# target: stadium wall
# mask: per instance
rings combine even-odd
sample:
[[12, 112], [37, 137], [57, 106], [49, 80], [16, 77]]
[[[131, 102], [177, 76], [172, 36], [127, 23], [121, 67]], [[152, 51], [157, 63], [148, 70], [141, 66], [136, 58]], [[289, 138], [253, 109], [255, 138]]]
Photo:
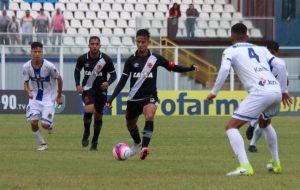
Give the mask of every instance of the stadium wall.
[[[158, 94], [160, 101], [157, 112], [157, 115], [166, 116], [231, 116], [242, 100], [247, 95], [245, 91], [236, 91], [232, 92], [228, 91], [221, 91], [215, 100], [210, 102], [205, 100], [209, 91], [159, 91]], [[25, 114], [28, 97], [26, 96], [24, 91], [18, 90], [0, 90], [0, 114]], [[63, 105], [56, 106], [56, 113], [67, 114], [83, 114], [83, 103], [80, 96], [75, 91], [63, 91]], [[104, 115], [123, 115], [125, 112], [128, 92], [121, 92], [112, 105], [114, 109], [110, 110], [105, 110]], [[291, 93], [295, 102], [290, 108], [282, 106], [280, 115], [296, 116], [300, 116], [300, 92], [296, 93]]]

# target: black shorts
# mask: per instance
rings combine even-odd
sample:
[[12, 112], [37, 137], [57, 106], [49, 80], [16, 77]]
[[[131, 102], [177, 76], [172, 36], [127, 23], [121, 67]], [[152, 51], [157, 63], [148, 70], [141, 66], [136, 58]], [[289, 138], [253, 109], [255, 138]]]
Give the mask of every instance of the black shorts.
[[97, 113], [102, 114], [103, 114], [103, 112], [104, 106], [107, 100], [107, 93], [102, 91], [98, 89], [91, 89], [83, 91], [82, 95], [82, 99], [85, 105], [89, 105], [94, 104], [94, 107]]
[[156, 97], [152, 97], [139, 101], [127, 101], [127, 105], [125, 117], [129, 120], [133, 119], [137, 117], [141, 114], [143, 113], [143, 109], [145, 105], [149, 104], [153, 104], [158, 105], [158, 98]]

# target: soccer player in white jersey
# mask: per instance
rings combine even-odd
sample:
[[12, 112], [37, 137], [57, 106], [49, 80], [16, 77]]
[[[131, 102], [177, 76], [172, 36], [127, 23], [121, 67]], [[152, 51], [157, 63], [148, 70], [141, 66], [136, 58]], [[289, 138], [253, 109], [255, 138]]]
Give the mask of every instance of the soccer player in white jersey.
[[[207, 100], [211, 100], [214, 99], [221, 88], [229, 73], [232, 66], [241, 81], [244, 87], [249, 93], [247, 97], [241, 102], [238, 108], [234, 112], [232, 117], [226, 126], [226, 133], [229, 139], [232, 148], [239, 161], [240, 165], [237, 169], [231, 172], [227, 173], [227, 176], [240, 175], [253, 175], [254, 171], [248, 159], [245, 148], [244, 141], [238, 129], [243, 125], [253, 119], [259, 118], [259, 124], [265, 135], [267, 144], [272, 157], [271, 168], [274, 173], [281, 173], [281, 167], [278, 152], [277, 138], [276, 133], [271, 124], [271, 118], [279, 112], [281, 100], [282, 100], [284, 104], [289, 106], [293, 101], [287, 92], [282, 91], [280, 85], [278, 81], [271, 72], [268, 63], [279, 64], [275, 66], [281, 70], [286, 70], [285, 65], [281, 65], [271, 53], [264, 47], [257, 46], [246, 42], [248, 38], [247, 33], [247, 28], [243, 23], [238, 23], [231, 27], [231, 41], [233, 45], [224, 50], [221, 66], [215, 83], [211, 93], [207, 96]], [[286, 72], [280, 72], [277, 77], [280, 79], [287, 78]]]
[[31, 45], [31, 60], [24, 64], [23, 67], [24, 89], [27, 94], [29, 98], [29, 102], [26, 109], [26, 115], [27, 121], [30, 121], [32, 130], [40, 145], [38, 150], [42, 151], [47, 149], [46, 143], [39, 129], [38, 123], [41, 119], [41, 126], [49, 131], [53, 125], [53, 121], [55, 109], [55, 99], [58, 105], [62, 104], [62, 87], [63, 83], [60, 75], [56, 69], [53, 63], [50, 62], [43, 58], [43, 45], [39, 42], [33, 42]]
[[[248, 129], [247, 127], [246, 133], [247, 139], [251, 140], [248, 148], [249, 152], [257, 152], [256, 144], [262, 135], [262, 131], [260, 127], [258, 126], [255, 128], [258, 122], [257, 120], [252, 120], [249, 124]], [[267, 44], [267, 48], [277, 59], [275, 60], [281, 62], [280, 64], [282, 64], [286, 65], [284, 60], [279, 58], [280, 54], [279, 48], [279, 44], [277, 42], [273, 41], [272, 41]], [[280, 70], [280, 68], [275, 67], [279, 64], [274, 64], [273, 65], [271, 61], [269, 64], [270, 65], [270, 69], [275, 77], [277, 78], [279, 72], [285, 72], [285, 70]], [[288, 81], [279, 81], [281, 85], [282, 83], [284, 84], [283, 87], [282, 91], [287, 92], [288, 92], [286, 83], [288, 83]]]

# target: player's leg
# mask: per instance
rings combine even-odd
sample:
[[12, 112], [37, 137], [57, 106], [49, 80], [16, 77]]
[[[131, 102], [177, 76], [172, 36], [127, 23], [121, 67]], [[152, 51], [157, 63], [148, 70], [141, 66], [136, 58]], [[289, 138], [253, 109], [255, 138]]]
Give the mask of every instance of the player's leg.
[[252, 167], [249, 162], [246, 152], [245, 148], [244, 141], [239, 131], [239, 128], [246, 123], [248, 122], [243, 120], [233, 118], [232, 117], [226, 126], [226, 133], [228, 137], [231, 146], [233, 150], [239, 161], [240, 165], [237, 169], [231, 172], [227, 173], [228, 176], [237, 175], [253, 175], [253, 171]]
[[85, 105], [84, 108], [84, 114], [83, 118], [84, 126], [84, 132], [82, 138], [82, 145], [83, 147], [87, 147], [89, 145], [90, 127], [92, 121], [92, 117], [94, 112], [94, 98], [90, 90], [86, 91], [83, 91], [82, 95], [82, 99]]
[[240, 104], [237, 110], [233, 114], [232, 118], [226, 126], [226, 132], [232, 148], [237, 157], [239, 161], [240, 165], [236, 170], [228, 173], [227, 175], [253, 175], [254, 173], [253, 169], [248, 159], [245, 148], [244, 141], [238, 129], [243, 125], [248, 122], [259, 117], [260, 113], [268, 107], [268, 95], [254, 94], [249, 94]]
[[251, 140], [248, 148], [249, 152], [257, 152], [257, 149], [256, 144], [258, 140], [259, 140], [262, 135], [262, 130], [259, 126], [259, 125], [255, 128], [253, 136]]
[[248, 127], [246, 131], [246, 136], [248, 140], [251, 140], [252, 139], [255, 128], [256, 124], [257, 126], [258, 120], [256, 119], [254, 119], [249, 122], [248, 123]]
[[153, 133], [154, 127], [154, 118], [157, 107], [157, 105], [153, 103], [149, 103], [144, 106], [143, 110], [145, 118], [145, 124], [143, 132], [142, 148], [141, 152], [140, 159], [143, 160], [146, 158], [150, 151], [148, 147]]
[[127, 102], [126, 115], [125, 113], [126, 121], [126, 125], [129, 132], [134, 142], [133, 146], [131, 148], [131, 156], [133, 156], [135, 155], [137, 150], [141, 147], [141, 139], [138, 128], [137, 123], [139, 116], [142, 112], [143, 106], [142, 108], [142, 104], [137, 103], [139, 102], [133, 102], [129, 101]]
[[102, 94], [104, 93], [100, 91], [96, 91], [94, 95], [95, 102], [94, 105], [94, 133], [93, 135], [91, 149], [89, 150], [97, 150], [98, 140], [102, 127], [102, 125], [103, 121], [102, 121], [104, 105], [105, 105], [107, 98], [106, 94]]
[[50, 135], [53, 131], [53, 126], [54, 126], [53, 122], [55, 111], [55, 106], [54, 104], [52, 105], [42, 106], [42, 113], [41, 124], [44, 129], [48, 130], [48, 132]]
[[26, 117], [27, 121], [30, 121], [31, 125], [31, 127], [32, 131], [40, 146], [38, 149], [39, 150], [45, 150], [47, 147], [46, 143], [39, 129], [38, 123], [40, 118], [41, 118], [42, 111], [41, 107], [34, 102], [35, 101], [30, 101], [28, 105], [27, 104], [26, 113]]
[[102, 122], [103, 124], [102, 118], [103, 116], [101, 112], [101, 114], [96, 111], [94, 113], [94, 123], [93, 128], [94, 126], [94, 131], [93, 135], [92, 142], [90, 150], [92, 150], [96, 151], [97, 149], [98, 144], [98, 140], [102, 127]]
[[31, 123], [31, 127], [35, 137], [36, 137], [37, 140], [40, 145], [38, 149], [36, 150], [43, 151], [47, 149], [47, 147], [46, 143], [39, 129], [38, 123], [39, 121], [34, 119], [30, 121]]
[[279, 158], [278, 147], [278, 143], [277, 136], [276, 132], [271, 123], [271, 117], [276, 116], [279, 112], [280, 110], [281, 94], [276, 96], [276, 94], [275, 93], [274, 97], [269, 97], [275, 99], [275, 102], [264, 111], [261, 116], [259, 122], [263, 132], [265, 136], [265, 140], [272, 157], [272, 158], [271, 162], [267, 165], [267, 168], [275, 173], [281, 173], [282, 170]]

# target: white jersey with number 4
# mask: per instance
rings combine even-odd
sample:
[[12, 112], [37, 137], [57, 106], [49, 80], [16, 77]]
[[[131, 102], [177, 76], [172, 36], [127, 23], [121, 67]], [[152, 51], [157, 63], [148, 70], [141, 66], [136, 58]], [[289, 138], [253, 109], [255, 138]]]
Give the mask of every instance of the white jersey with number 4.
[[[280, 84], [272, 73], [269, 65], [271, 62], [275, 65], [280, 64], [280, 62], [276, 60], [277, 58], [270, 53], [267, 48], [261, 46], [257, 46], [250, 43], [243, 42], [241, 43], [237, 43], [224, 50], [222, 60], [222, 62], [215, 85], [211, 92], [211, 93], [216, 95], [221, 88], [227, 77], [232, 66], [234, 70], [238, 76], [244, 87], [249, 93], [272, 92], [281, 92]], [[277, 67], [280, 68], [281, 65]], [[285, 73], [279, 73], [284, 74]]]
[[57, 81], [56, 81], [59, 76], [59, 74], [54, 64], [45, 59], [43, 59], [43, 61], [42, 66], [38, 69], [33, 68], [32, 64], [30, 60], [23, 65], [23, 78], [25, 82], [28, 81], [33, 94], [33, 100], [36, 100], [41, 101], [45, 104], [46, 103], [53, 104], [57, 96]]

